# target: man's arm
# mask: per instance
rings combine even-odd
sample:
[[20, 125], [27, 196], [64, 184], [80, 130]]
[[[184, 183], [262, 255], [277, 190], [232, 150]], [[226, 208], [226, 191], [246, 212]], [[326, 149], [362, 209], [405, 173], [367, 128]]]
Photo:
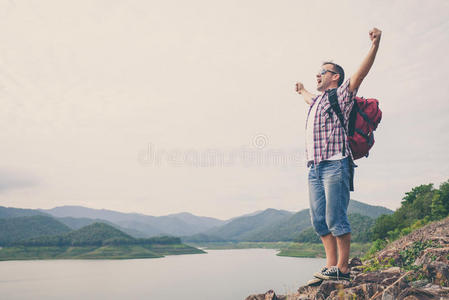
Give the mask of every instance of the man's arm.
[[372, 45], [368, 53], [358, 70], [351, 76], [350, 80], [349, 91], [352, 92], [358, 88], [367, 74], [371, 68], [374, 62], [379, 45], [381, 37], [382, 32], [377, 28], [373, 28], [369, 33], [370, 38], [372, 42]]
[[304, 87], [302, 83], [298, 82], [297, 84], [296, 82], [296, 90], [299, 94], [303, 95], [305, 102], [310, 105], [313, 103], [313, 99], [317, 96], [307, 91]]

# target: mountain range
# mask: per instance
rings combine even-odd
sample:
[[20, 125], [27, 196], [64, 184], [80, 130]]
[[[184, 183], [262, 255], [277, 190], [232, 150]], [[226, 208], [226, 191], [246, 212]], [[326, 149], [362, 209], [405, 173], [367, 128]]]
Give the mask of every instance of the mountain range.
[[[184, 242], [193, 242], [197, 243], [206, 242], [232, 241], [237, 242], [241, 241], [262, 242], [291, 241], [297, 240], [301, 232], [311, 227], [311, 220], [308, 208], [295, 213], [279, 210], [271, 209], [267, 209], [255, 215], [245, 216], [234, 219], [230, 222], [221, 226], [205, 231], [199, 234], [181, 237]], [[348, 215], [360, 215], [375, 219], [384, 214], [390, 214], [394, 212], [384, 207], [369, 205], [355, 200], [351, 200], [348, 209]]]
[[[61, 225], [52, 224], [59, 229], [60, 233], [68, 230], [76, 230], [82, 227], [98, 222], [106, 223], [136, 238], [145, 238], [166, 235], [180, 237], [185, 242], [232, 241], [291, 241], [296, 239], [301, 232], [311, 226], [309, 210], [305, 209], [298, 212], [294, 212], [270, 208], [265, 210], [247, 214], [227, 220], [221, 220], [214, 218], [196, 216], [190, 213], [181, 213], [158, 217], [135, 213], [125, 213], [103, 209], [95, 209], [79, 206], [63, 206], [50, 209], [25, 209], [4, 207], [0, 207], [0, 219], [23, 218], [21, 219], [0, 222], [0, 243], [2, 239], [2, 233], [8, 235], [4, 240], [10, 240], [11, 236], [5, 233], [7, 229], [15, 226], [29, 232], [25, 233], [15, 232], [15, 236], [26, 237], [35, 237], [39, 233], [43, 233], [51, 222], [49, 219], [45, 219], [45, 225], [34, 227], [43, 229], [35, 230], [36, 234], [30, 233], [28, 225], [18, 226], [20, 222], [29, 223], [38, 221], [28, 219], [23, 217], [38, 216], [50, 217], [61, 223]], [[392, 211], [384, 207], [370, 205], [351, 199], [348, 210], [348, 214], [358, 214], [375, 219], [383, 214], [391, 214]], [[50, 229], [47, 234], [55, 234]], [[62, 225], [68, 227], [63, 229]], [[15, 225], [10, 224], [15, 221]]]

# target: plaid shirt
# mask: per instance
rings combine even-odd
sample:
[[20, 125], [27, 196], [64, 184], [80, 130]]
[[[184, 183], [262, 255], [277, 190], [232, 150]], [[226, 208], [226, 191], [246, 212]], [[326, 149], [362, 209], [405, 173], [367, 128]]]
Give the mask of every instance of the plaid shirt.
[[[343, 152], [343, 143], [346, 143], [345, 150], [352, 158], [352, 154], [343, 129], [339, 120], [335, 112], [333, 111], [328, 98], [328, 93], [327, 91], [314, 98], [310, 106], [306, 122], [306, 131], [307, 129], [307, 122], [312, 108], [315, 103], [318, 105], [314, 121], [313, 135], [314, 143], [313, 147], [314, 151], [313, 160], [316, 165], [320, 162], [328, 159], [335, 155]], [[338, 101], [344, 118], [346, 130], [347, 130], [349, 115], [354, 104], [353, 99], [357, 93], [357, 89], [352, 92], [349, 92], [349, 78], [342, 85], [338, 87], [337, 92]], [[306, 149], [306, 157], [308, 157], [307, 152], [307, 146]]]

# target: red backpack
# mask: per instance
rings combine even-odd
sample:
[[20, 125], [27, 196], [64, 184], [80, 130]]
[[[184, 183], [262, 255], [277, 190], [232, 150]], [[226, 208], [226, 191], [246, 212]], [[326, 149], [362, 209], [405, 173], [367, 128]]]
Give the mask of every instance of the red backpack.
[[367, 99], [359, 97], [354, 97], [354, 104], [349, 116], [348, 126], [348, 130], [345, 129], [343, 116], [337, 99], [336, 90], [334, 90], [329, 92], [329, 99], [331, 106], [336, 113], [346, 133], [347, 137], [353, 156], [354, 160], [364, 157], [368, 157], [369, 151], [372, 147], [375, 141], [373, 132], [377, 127], [380, 122], [383, 114], [379, 108], [379, 101], [375, 99]]

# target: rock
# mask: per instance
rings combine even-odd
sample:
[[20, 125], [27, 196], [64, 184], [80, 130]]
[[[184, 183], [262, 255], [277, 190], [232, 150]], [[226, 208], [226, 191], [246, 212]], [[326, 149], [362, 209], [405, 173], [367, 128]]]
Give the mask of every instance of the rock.
[[266, 294], [251, 295], [244, 299], [247, 300], [285, 300], [288, 298], [285, 296], [277, 296], [273, 290], [270, 290], [265, 293]]
[[444, 286], [448, 286], [449, 284], [449, 265], [443, 262], [439, 261], [435, 261], [428, 264], [423, 265], [423, 270], [427, 276], [433, 280], [433, 283]]
[[426, 286], [429, 282], [427, 279], [422, 279], [424, 280], [413, 281], [415, 282], [410, 282], [409, 285], [414, 288], [421, 288]]
[[427, 291], [423, 289], [411, 288], [407, 288], [400, 293], [397, 298], [399, 300], [424, 300], [439, 299], [440, 297], [436, 294], [429, 291]]
[[351, 285], [349, 281], [343, 281], [325, 280], [319, 287], [316, 293], [315, 298], [316, 299], [327, 299], [327, 298], [331, 293], [332, 292], [336, 290], [338, 291], [343, 290], [347, 287]]
[[449, 300], [449, 288], [445, 287], [442, 287], [438, 285], [431, 285], [431, 286], [423, 288], [423, 290], [436, 294], [441, 298], [438, 299], [443, 300]]
[[384, 285], [388, 285], [392, 283], [398, 279], [401, 275], [400, 270], [399, 268], [395, 269], [391, 268], [392, 269], [388, 269], [381, 271], [371, 272], [358, 274], [353, 280], [353, 284], [366, 283], [381, 283], [384, 281], [390, 282], [389, 284], [387, 283]]
[[362, 266], [363, 264], [360, 258], [356, 257], [355, 257], [351, 259], [348, 265], [350, 269], [351, 269], [358, 266]]
[[306, 286], [302, 286], [297, 290], [299, 294], [304, 294], [308, 295], [311, 294], [315, 295], [319, 287], [320, 286], [310, 286], [304, 285]]
[[445, 247], [443, 248], [431, 248], [425, 249], [421, 255], [417, 259], [414, 263], [414, 265], [419, 266], [419, 265], [428, 264], [434, 261], [441, 261], [447, 263], [449, 263], [448, 257], [449, 251], [449, 247]]
[[351, 274], [355, 275], [361, 272], [363, 272], [363, 266], [354, 266], [356, 267], [352, 267], [351, 270]]
[[379, 292], [383, 291], [383, 287], [381, 285], [374, 283], [365, 283], [367, 284], [356, 285], [358, 286], [337, 290], [332, 291], [327, 299], [333, 299], [337, 300], [342, 299], [369, 299], [375, 294]]

